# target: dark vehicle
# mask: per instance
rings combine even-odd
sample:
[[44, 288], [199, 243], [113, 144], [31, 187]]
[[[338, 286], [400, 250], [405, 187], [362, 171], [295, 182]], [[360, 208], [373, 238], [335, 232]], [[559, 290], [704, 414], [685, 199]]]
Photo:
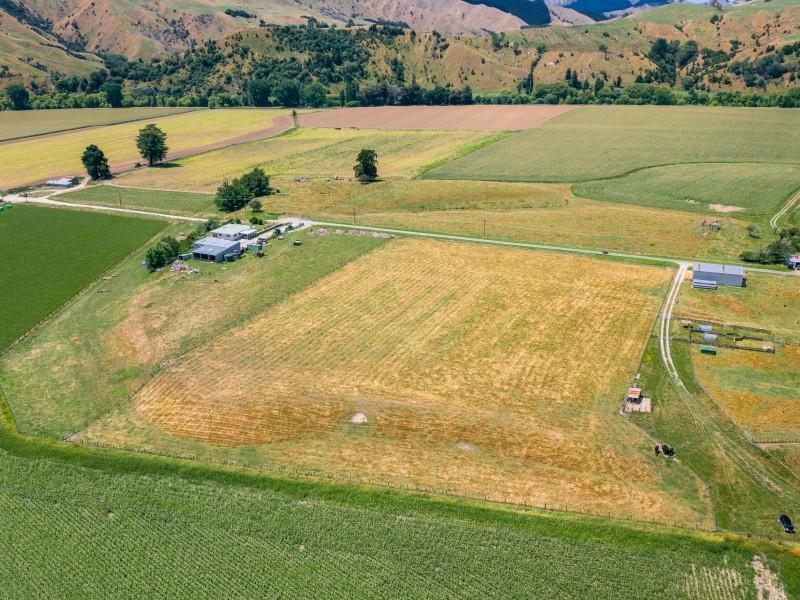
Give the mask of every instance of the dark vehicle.
[[608, 250], [603, 250], [602, 253], [603, 255], [607, 255], [609, 254]]
[[784, 514], [779, 517], [778, 521], [783, 528], [785, 532], [791, 534], [795, 533], [795, 528], [791, 520], [787, 515]]

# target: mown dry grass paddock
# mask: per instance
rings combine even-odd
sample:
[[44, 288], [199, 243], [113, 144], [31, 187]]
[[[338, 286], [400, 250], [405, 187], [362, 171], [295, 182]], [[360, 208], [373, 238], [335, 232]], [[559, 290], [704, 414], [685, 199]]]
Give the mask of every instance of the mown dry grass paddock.
[[716, 356], [703, 355], [697, 350], [692, 354], [696, 377], [708, 392], [740, 426], [747, 430], [757, 441], [800, 440], [800, 355], [800, 346], [779, 346], [774, 354], [730, 349], [719, 349]]
[[[78, 436], [85, 441], [290, 468], [314, 469], [339, 475], [381, 479], [398, 485], [419, 484], [513, 501], [632, 513], [689, 523], [708, 523], [707, 506], [694, 476], [680, 465], [654, 460], [647, 437], [618, 413], [621, 392], [634, 372], [670, 275], [667, 269], [616, 265], [579, 257], [417, 240], [396, 240], [346, 266], [240, 326], [178, 359], [147, 384], [129, 405], [89, 427]], [[368, 421], [357, 425], [349, 420], [359, 411]]]
[[353, 165], [361, 148], [371, 148], [378, 153], [379, 173], [382, 178], [412, 177], [428, 165], [445, 161], [498, 138], [504, 134], [473, 131], [404, 131], [340, 130], [322, 129], [298, 129], [274, 138], [230, 147], [176, 161], [167, 168], [148, 169], [133, 173], [120, 180], [121, 184], [148, 188], [214, 192], [225, 178], [233, 178], [256, 166], [262, 167], [272, 176], [354, 178]]
[[[134, 123], [110, 125], [87, 130], [70, 131], [45, 137], [26, 139], [0, 144], [0, 180], [6, 188], [18, 186], [55, 177], [84, 174], [85, 170], [81, 162], [81, 155], [88, 144], [96, 144], [103, 150], [113, 170], [131, 167], [137, 161], [143, 162], [135, 145], [135, 137], [146, 122], [139, 121]], [[230, 141], [267, 137], [270, 133], [258, 134], [272, 128], [274, 119], [287, 118], [289, 111], [281, 109], [222, 109], [197, 111], [152, 120], [167, 134], [168, 157], [186, 153], [198, 152], [225, 145]]]
[[[139, 257], [123, 265], [111, 280], [97, 283], [60, 313], [34, 338], [18, 346], [0, 358], [0, 375], [6, 397], [14, 412], [17, 426], [25, 432], [61, 436], [68, 435], [94, 421], [141, 386], [158, 366], [230, 326], [257, 313], [385, 242], [381, 239], [334, 236], [325, 239], [302, 235], [303, 245], [295, 248], [289, 241], [270, 245], [265, 259], [247, 259], [224, 265], [195, 264], [201, 274], [163, 273], [151, 274], [141, 269]], [[176, 236], [192, 230], [184, 224], [171, 226], [166, 233]], [[50, 209], [36, 209], [68, 214], [79, 213]]]
[[[297, 183], [277, 178], [275, 184], [283, 193], [268, 199], [269, 210], [311, 216], [320, 220], [351, 223], [355, 207], [359, 224], [478, 237], [483, 236], [485, 222], [487, 236], [526, 242], [574, 246], [643, 254], [722, 259], [733, 259], [743, 250], [757, 247], [760, 242], [746, 233], [747, 222], [732, 216], [721, 216], [589, 200], [572, 196], [568, 185], [465, 181], [393, 180], [363, 186], [355, 183], [314, 181]], [[702, 224], [703, 219], [718, 219], [723, 227], [710, 233]]]
[[446, 106], [369, 107], [351, 108], [314, 112], [301, 115], [299, 121], [301, 126], [308, 127], [359, 128], [366, 129], [415, 130], [475, 130], [490, 131], [519, 130], [532, 128], [572, 110], [574, 106], [560, 105], [515, 105], [505, 106], [483, 105], [471, 105], [467, 106]]

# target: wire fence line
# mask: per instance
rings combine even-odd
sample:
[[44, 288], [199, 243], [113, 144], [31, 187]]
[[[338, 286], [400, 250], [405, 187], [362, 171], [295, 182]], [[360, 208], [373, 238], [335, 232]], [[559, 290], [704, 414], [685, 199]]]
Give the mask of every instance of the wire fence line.
[[716, 399], [705, 387], [697, 376], [694, 361], [694, 357], [691, 348], [692, 343], [689, 339], [689, 357], [692, 370], [692, 376], [696, 384], [700, 387], [703, 392], [717, 407], [740, 431], [745, 438], [751, 443], [755, 445], [766, 443], [796, 443], [800, 442], [800, 437], [793, 437], [777, 438], [766, 440], [753, 435], [738, 422]]
[[395, 482], [373, 477], [341, 474], [314, 469], [305, 469], [283, 465], [258, 463], [185, 454], [81, 439], [71, 441], [78, 445], [95, 448], [137, 453], [172, 459], [186, 460], [200, 463], [229, 467], [259, 470], [268, 475], [287, 475], [300, 478], [324, 479], [337, 483], [348, 483], [386, 488], [401, 491], [442, 496], [465, 500], [479, 501], [516, 507], [521, 507], [558, 513], [565, 513], [644, 524], [654, 524], [666, 527], [692, 531], [717, 531], [717, 527], [707, 528], [696, 524], [689, 526], [672, 519], [645, 518], [629, 513], [575, 507], [562, 503], [533, 502], [514, 500], [507, 496], [471, 491], [464, 491], [406, 482]]

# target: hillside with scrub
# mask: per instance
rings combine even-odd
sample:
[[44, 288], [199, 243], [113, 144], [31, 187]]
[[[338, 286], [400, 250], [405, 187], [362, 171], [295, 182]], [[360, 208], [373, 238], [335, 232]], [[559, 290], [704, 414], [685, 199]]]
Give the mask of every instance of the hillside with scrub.
[[[800, 7], [791, 2], [755, 0], [745, 5], [722, 8], [684, 4], [673, 4], [594, 24], [526, 29], [500, 29], [479, 35], [374, 19], [363, 24], [331, 23], [311, 14], [279, 24], [223, 14], [201, 19], [207, 30], [200, 40], [192, 27], [170, 34], [185, 41], [167, 44], [168, 35], [157, 38], [161, 45], [143, 42], [132, 48], [91, 44], [81, 36], [62, 35], [66, 56], [87, 51], [99, 65], [92, 73], [41, 62], [41, 67], [8, 65], [2, 79], [3, 86], [22, 85], [31, 92], [30, 107], [104, 106], [108, 84], [124, 86], [124, 105], [267, 105], [298, 106], [412, 104], [460, 104], [474, 101], [572, 103], [682, 103], [795, 106], [799, 101], [795, 85], [800, 67]], [[122, 45], [127, 36], [122, 30], [112, 40]]]

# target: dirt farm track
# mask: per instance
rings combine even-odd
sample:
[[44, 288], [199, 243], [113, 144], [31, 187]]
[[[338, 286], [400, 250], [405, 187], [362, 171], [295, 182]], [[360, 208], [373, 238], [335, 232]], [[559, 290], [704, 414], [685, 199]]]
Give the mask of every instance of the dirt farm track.
[[471, 105], [467, 106], [429, 106], [348, 108], [302, 114], [298, 117], [300, 125], [306, 127], [324, 127], [405, 130], [457, 130], [502, 131], [527, 129], [535, 127], [571, 110], [573, 106], [547, 105], [514, 105], [510, 106]]

